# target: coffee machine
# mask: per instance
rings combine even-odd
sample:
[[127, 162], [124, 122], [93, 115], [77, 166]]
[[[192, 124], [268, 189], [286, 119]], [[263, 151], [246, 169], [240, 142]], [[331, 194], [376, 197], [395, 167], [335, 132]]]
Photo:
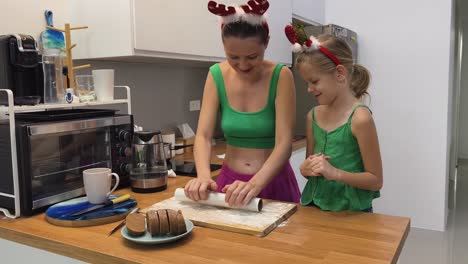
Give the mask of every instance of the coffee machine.
[[[0, 36], [0, 89], [9, 89], [13, 91], [14, 99], [16, 105], [34, 105], [43, 102], [44, 88], [43, 73], [39, 51], [36, 40], [32, 36], [20, 34], [14, 34], [10, 35], [4, 35]], [[7, 103], [0, 101], [0, 105]]]

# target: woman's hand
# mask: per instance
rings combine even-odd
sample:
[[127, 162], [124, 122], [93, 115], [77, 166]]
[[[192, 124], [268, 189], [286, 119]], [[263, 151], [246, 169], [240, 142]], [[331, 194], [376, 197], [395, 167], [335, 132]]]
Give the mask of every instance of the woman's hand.
[[209, 178], [196, 178], [191, 180], [185, 185], [184, 190], [186, 196], [191, 199], [195, 201], [202, 200], [207, 200], [208, 198], [208, 191], [216, 191], [217, 189], [217, 185], [215, 181], [213, 179]]
[[237, 181], [227, 185], [222, 189], [222, 192], [226, 193], [225, 202], [229, 204], [230, 207], [239, 208], [244, 206], [247, 204], [261, 192], [261, 188], [250, 182]]

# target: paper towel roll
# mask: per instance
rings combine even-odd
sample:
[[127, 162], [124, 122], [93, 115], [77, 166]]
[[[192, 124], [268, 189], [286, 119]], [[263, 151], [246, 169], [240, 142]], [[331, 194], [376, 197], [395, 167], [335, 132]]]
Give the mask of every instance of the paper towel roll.
[[[184, 188], [177, 188], [175, 192], [174, 197], [176, 200], [181, 201], [197, 203], [209, 205], [229, 208], [233, 208], [228, 205], [225, 201], [225, 193], [210, 192], [208, 195], [208, 199], [204, 200], [194, 201], [189, 198], [185, 196]], [[262, 209], [263, 203], [262, 199], [258, 198], [253, 198], [248, 204], [243, 207], [234, 209], [238, 209], [251, 211], [260, 212]]]

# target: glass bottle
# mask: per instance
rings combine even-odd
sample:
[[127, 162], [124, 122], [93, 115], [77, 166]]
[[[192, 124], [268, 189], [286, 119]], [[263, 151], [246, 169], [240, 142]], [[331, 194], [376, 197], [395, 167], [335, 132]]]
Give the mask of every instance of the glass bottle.
[[63, 52], [59, 49], [44, 49], [42, 57], [43, 62], [44, 82], [44, 103], [46, 104], [65, 103], [65, 89], [63, 83]]

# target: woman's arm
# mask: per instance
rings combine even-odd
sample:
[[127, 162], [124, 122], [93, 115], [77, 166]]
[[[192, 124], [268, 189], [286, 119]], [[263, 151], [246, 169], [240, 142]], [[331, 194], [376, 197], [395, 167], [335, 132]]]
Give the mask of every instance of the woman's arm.
[[211, 159], [211, 141], [214, 132], [219, 104], [219, 100], [214, 80], [210, 72], [208, 74], [205, 85], [202, 103], [194, 145], [194, 155], [197, 172], [197, 178], [190, 181], [185, 187], [185, 192], [188, 197], [194, 200], [205, 200], [208, 198], [207, 193], [207, 189], [216, 190], [217, 187], [214, 181], [211, 177], [210, 165]]

